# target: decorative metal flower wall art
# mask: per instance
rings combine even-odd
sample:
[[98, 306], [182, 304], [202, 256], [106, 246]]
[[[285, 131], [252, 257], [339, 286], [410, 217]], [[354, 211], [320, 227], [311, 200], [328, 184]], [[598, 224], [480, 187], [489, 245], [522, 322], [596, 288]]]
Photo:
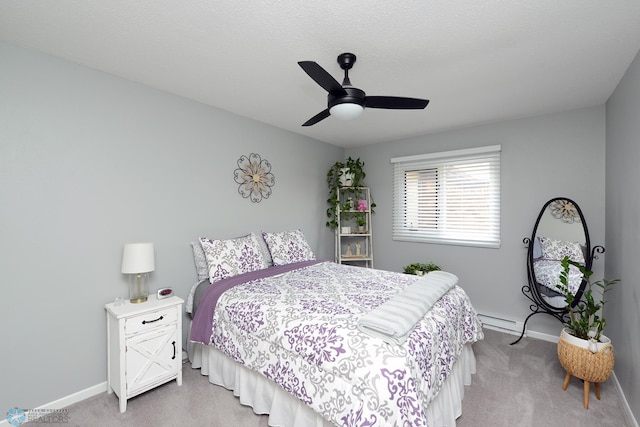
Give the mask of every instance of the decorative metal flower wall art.
[[238, 192], [245, 198], [249, 198], [253, 203], [259, 203], [263, 198], [266, 199], [272, 194], [272, 188], [275, 184], [275, 177], [271, 172], [271, 163], [265, 159], [261, 159], [260, 154], [252, 153], [248, 156], [241, 156], [237, 163], [238, 167], [234, 172], [234, 176], [235, 182], [239, 184]]
[[570, 224], [575, 222], [577, 223], [581, 222], [580, 216], [574, 204], [569, 201], [565, 199], [559, 199], [551, 204], [550, 208], [551, 212], [554, 218], [559, 219], [563, 222]]

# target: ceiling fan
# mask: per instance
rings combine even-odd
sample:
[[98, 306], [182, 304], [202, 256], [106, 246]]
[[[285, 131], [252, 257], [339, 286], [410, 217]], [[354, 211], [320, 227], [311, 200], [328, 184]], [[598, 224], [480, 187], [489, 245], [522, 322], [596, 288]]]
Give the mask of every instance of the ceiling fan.
[[317, 63], [312, 61], [302, 61], [298, 62], [301, 68], [317, 83], [328, 92], [328, 107], [307, 121], [301, 126], [311, 126], [332, 115], [340, 119], [347, 120], [357, 117], [367, 108], [396, 109], [424, 109], [428, 104], [430, 100], [403, 97], [383, 96], [366, 96], [365, 92], [352, 86], [347, 72], [353, 67], [357, 57], [351, 53], [342, 53], [337, 57], [337, 61], [345, 74], [342, 85]]

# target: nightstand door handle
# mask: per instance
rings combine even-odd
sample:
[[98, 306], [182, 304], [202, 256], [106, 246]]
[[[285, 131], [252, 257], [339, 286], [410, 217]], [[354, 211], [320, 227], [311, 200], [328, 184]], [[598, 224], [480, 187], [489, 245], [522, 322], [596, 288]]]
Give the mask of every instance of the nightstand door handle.
[[160, 316], [160, 317], [154, 320], [146, 321], [148, 320], [143, 320], [142, 323], [144, 325], [148, 323], [151, 323], [156, 322], [163, 319], [163, 316]]
[[172, 360], [175, 359], [176, 355], [176, 342], [174, 341], [172, 342], [173, 348], [173, 355]]

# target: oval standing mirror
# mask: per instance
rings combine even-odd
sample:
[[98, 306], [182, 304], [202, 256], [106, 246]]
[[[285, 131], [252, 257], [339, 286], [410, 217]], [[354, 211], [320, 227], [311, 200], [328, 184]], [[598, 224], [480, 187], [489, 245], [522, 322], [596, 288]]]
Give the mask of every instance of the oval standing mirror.
[[[587, 271], [591, 269], [595, 252], [602, 253], [605, 249], [601, 246], [596, 246], [592, 251], [588, 229], [585, 219], [578, 205], [570, 199], [562, 197], [549, 200], [542, 208], [537, 218], [531, 237], [523, 240], [528, 247], [527, 256], [528, 285], [522, 287], [522, 293], [534, 303], [530, 305], [531, 314], [525, 319], [521, 336], [513, 344], [519, 342], [526, 330], [526, 325], [531, 316], [538, 313], [548, 313], [564, 323], [567, 310], [564, 295], [558, 291], [559, 278], [562, 271], [561, 261], [565, 256], [585, 266]], [[586, 283], [577, 267], [571, 266], [569, 271], [568, 282], [568, 287], [575, 297], [573, 305], [577, 304], [581, 299]]]

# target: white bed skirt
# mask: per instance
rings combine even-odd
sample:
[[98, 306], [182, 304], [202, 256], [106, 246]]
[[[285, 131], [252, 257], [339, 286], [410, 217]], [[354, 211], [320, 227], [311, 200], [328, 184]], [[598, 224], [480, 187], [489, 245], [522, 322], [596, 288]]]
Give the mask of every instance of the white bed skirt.
[[[239, 398], [241, 404], [250, 406], [256, 414], [269, 414], [268, 424], [272, 426], [285, 427], [306, 426], [327, 427], [333, 424], [265, 377], [239, 364], [214, 348], [197, 343], [188, 342], [188, 355], [193, 368], [200, 368], [202, 375], [208, 375], [210, 383], [222, 386], [233, 391], [234, 395]], [[440, 392], [426, 410], [430, 427], [455, 427], [457, 418], [462, 414], [462, 400], [464, 396], [464, 385], [471, 385], [471, 376], [476, 370], [476, 361], [471, 344], [467, 344]]]

